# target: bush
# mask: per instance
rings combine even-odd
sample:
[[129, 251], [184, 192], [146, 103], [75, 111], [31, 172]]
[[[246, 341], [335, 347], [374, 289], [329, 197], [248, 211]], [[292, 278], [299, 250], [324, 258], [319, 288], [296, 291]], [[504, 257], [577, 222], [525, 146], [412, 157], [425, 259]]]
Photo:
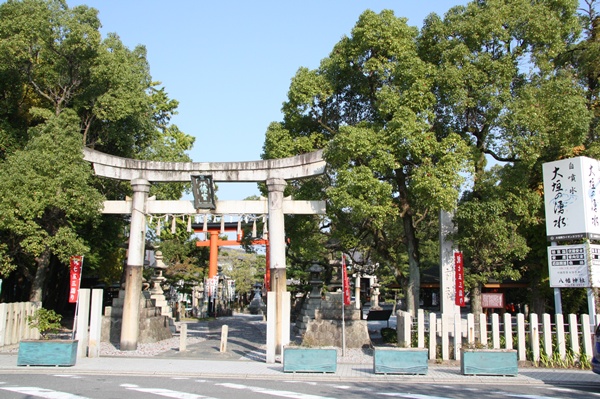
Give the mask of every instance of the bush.
[[41, 335], [43, 339], [49, 339], [49, 335], [54, 335], [58, 333], [62, 327], [60, 322], [63, 317], [59, 314], [58, 314], [53, 310], [43, 308], [39, 308], [32, 316], [28, 316], [27, 320], [29, 327], [33, 328], [37, 328]]
[[381, 329], [381, 335], [384, 342], [385, 343], [396, 344], [397, 342], [397, 334], [396, 330], [392, 328], [385, 327]]

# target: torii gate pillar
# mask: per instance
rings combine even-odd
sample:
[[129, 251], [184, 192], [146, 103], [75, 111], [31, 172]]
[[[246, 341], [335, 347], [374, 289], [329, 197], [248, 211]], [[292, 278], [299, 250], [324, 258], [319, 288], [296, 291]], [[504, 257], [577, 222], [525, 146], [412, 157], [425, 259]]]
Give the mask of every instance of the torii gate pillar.
[[142, 289], [142, 277], [145, 247], [146, 221], [146, 204], [150, 187], [150, 183], [144, 179], [139, 178], [131, 181], [133, 192], [131, 220], [125, 281], [125, 296], [124, 301], [120, 345], [120, 350], [136, 350], [139, 330], [139, 319], [140, 297]]
[[283, 193], [287, 183], [284, 179], [272, 178], [266, 180], [268, 190], [269, 212], [268, 224], [269, 230], [270, 247], [269, 262], [271, 271], [270, 276], [270, 284], [271, 290], [267, 295], [267, 348], [266, 359], [267, 363], [275, 363], [275, 355], [283, 353], [283, 346], [288, 344], [290, 339], [290, 328], [289, 323], [290, 311], [290, 295], [287, 291], [285, 244], [285, 233], [283, 203]]

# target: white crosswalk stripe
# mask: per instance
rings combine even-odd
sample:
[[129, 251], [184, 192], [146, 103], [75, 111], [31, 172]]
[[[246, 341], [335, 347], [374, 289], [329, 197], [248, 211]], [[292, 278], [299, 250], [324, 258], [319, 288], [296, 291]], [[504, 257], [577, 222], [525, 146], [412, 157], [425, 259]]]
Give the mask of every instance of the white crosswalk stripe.
[[379, 392], [376, 394], [380, 395], [394, 397], [398, 397], [412, 399], [451, 399], [447, 397], [435, 396], [419, 394], [405, 393], [396, 393], [398, 392], [390, 393], [385, 393]]
[[72, 394], [64, 392], [51, 390], [37, 387], [0, 387], [0, 390], [4, 390], [19, 393], [33, 397], [48, 399], [89, 399], [86, 397]]
[[178, 399], [216, 399], [207, 396], [196, 394], [165, 389], [159, 388], [143, 388], [135, 385], [129, 384], [123, 384], [120, 386], [130, 390], [134, 390], [139, 392], [152, 394], [160, 396]]
[[507, 392], [493, 392], [496, 394], [505, 395], [503, 396], [515, 398], [532, 399], [560, 399], [560, 398], [541, 395], [520, 394], [515, 394]]
[[294, 392], [289, 391], [277, 390], [259, 387], [254, 387], [240, 384], [226, 383], [216, 384], [217, 385], [235, 389], [246, 390], [263, 394], [282, 397], [296, 399], [334, 399], [329, 397], [319, 396]]

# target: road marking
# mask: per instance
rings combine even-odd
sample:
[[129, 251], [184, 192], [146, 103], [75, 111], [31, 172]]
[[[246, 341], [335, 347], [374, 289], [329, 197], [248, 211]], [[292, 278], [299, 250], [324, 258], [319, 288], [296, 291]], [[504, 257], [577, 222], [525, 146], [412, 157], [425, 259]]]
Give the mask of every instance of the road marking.
[[376, 393], [379, 395], [390, 396], [395, 397], [399, 397], [411, 399], [449, 399], [451, 398], [445, 397], [435, 396], [418, 394], [404, 393]]
[[289, 380], [284, 382], [291, 384], [303, 384], [316, 386], [317, 384], [316, 382], [308, 381], [297, 381]]
[[507, 392], [493, 392], [496, 394], [505, 395], [503, 396], [511, 397], [527, 399], [558, 399], [555, 397], [540, 395], [518, 394], [515, 394]]
[[88, 399], [88, 398], [64, 392], [56, 391], [35, 387], [0, 387], [0, 389], [14, 392], [19, 393], [25, 395], [48, 399]]
[[354, 387], [347, 385], [337, 385], [331, 384], [330, 386], [334, 388], [346, 390], [352, 389]]
[[[552, 391], [564, 392], [567, 393], [580, 392], [580, 390], [578, 390], [567, 388], [551, 387], [546, 388]], [[596, 396], [600, 396], [600, 393], [594, 392], [586, 392], [586, 395]]]
[[201, 395], [184, 392], [169, 390], [170, 389], [152, 388], [127, 387], [127, 389], [145, 393], [147, 393], [177, 399], [216, 399]]
[[235, 389], [245, 390], [249, 390], [253, 392], [261, 393], [274, 396], [277, 396], [295, 399], [335, 399], [329, 397], [319, 396], [288, 391], [277, 390], [259, 387], [255, 387], [238, 384], [228, 383], [221, 384], [215, 384], [222, 386]]

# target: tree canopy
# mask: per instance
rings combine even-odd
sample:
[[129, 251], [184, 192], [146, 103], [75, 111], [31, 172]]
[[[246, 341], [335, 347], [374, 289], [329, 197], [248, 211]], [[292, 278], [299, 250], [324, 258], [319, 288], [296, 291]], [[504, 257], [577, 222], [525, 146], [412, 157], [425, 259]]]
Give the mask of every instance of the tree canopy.
[[[332, 250], [360, 254], [355, 261], [384, 263], [405, 286], [409, 311], [414, 312], [419, 302], [419, 277], [422, 272], [421, 245], [431, 259], [431, 242], [438, 240], [434, 225], [438, 210], [455, 210], [456, 234], [452, 237], [465, 255], [466, 276], [474, 312], [480, 312], [480, 287], [491, 280], [517, 280], [523, 277], [539, 285], [546, 269], [541, 172], [541, 163], [572, 156], [597, 154], [596, 131], [597, 64], [595, 0], [586, 1], [589, 10], [578, 16], [578, 1], [485, 0], [451, 8], [444, 16], [429, 14], [420, 30], [406, 25], [406, 20], [387, 10], [377, 14], [367, 9], [359, 18], [349, 37], [343, 37], [315, 70], [300, 68], [292, 80], [282, 121], [268, 126], [263, 156], [271, 158], [324, 148], [329, 167], [326, 178], [290, 184], [289, 193], [328, 199], [328, 216], [321, 224], [321, 244]], [[307, 242], [310, 238], [296, 237], [290, 248], [292, 262], [308, 264], [306, 256], [319, 256], [314, 251], [306, 253], [294, 246], [294, 241]], [[320, 253], [324, 264], [329, 253]]]
[[[99, 276], [115, 276], [109, 269], [122, 264], [127, 216], [100, 216], [102, 198], [123, 199], [131, 193], [128, 185], [113, 181], [103, 181], [91, 176], [91, 168], [83, 160], [82, 147], [88, 146], [110, 154], [134, 158], [171, 161], [190, 161], [186, 153], [194, 143], [194, 138], [180, 131], [170, 120], [178, 105], [150, 75], [144, 46], [127, 49], [114, 32], [102, 39], [97, 10], [86, 6], [69, 7], [64, 0], [8, 0], [0, 5], [0, 176], [0, 191], [5, 195], [1, 205], [3, 217], [0, 223], [0, 275], [5, 279], [4, 288], [17, 284], [21, 287], [31, 287], [31, 300], [46, 300], [43, 286], [51, 280], [47, 273], [57, 273], [68, 264], [69, 255], [85, 255], [84, 273]], [[152, 186], [152, 194], [163, 199], [178, 199], [185, 188], [182, 184]], [[23, 300], [24, 292], [4, 289], [2, 295], [13, 295], [12, 300]]]

